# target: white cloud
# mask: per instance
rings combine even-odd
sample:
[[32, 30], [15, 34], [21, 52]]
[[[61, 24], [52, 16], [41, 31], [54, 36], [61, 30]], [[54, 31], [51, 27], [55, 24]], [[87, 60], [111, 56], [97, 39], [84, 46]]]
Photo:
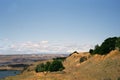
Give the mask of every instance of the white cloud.
[[47, 43], [49, 42], [44, 40], [40, 42], [44, 44]]
[[[18, 52], [23, 53], [45, 53], [43, 52], [48, 53], [70, 53], [76, 51], [82, 52], [83, 51], [88, 51], [91, 47], [92, 49], [92, 45], [85, 45], [87, 44], [83, 45], [82, 45], [71, 43], [67, 44], [69, 43], [65, 43], [51, 42], [46, 41], [34, 42], [28, 41], [26, 42], [22, 42], [14, 43], [8, 46], [6, 50], [7, 51], [3, 51], [5, 52], [9, 51], [10, 53], [14, 52], [12, 53], [20, 53]], [[2, 51], [2, 46], [0, 50]]]

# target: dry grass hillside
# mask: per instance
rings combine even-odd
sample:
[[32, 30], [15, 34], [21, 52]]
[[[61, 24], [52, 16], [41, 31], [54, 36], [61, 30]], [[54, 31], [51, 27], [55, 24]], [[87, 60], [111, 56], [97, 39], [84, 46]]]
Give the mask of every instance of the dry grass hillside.
[[116, 50], [113, 51], [112, 50], [109, 54], [105, 55], [91, 55], [88, 53], [75, 53], [68, 57], [63, 63], [65, 67], [65, 70], [61, 72], [55, 72], [44, 74], [46, 73], [37, 73], [34, 71], [35, 65], [36, 65], [40, 63], [41, 62], [34, 63], [36, 64], [29, 67], [26, 71], [19, 75], [13, 77], [9, 77], [4, 80], [120, 80], [120, 51]]
[[[107, 55], [97, 55], [97, 54], [93, 56], [92, 57], [89, 53], [75, 54], [71, 55], [73, 56], [68, 57], [64, 63], [66, 68], [66, 72], [68, 72], [67, 75], [69, 79], [70, 80], [118, 80], [119, 77], [120, 79], [120, 52], [116, 50], [113, 51], [112, 51]], [[86, 56], [87, 58], [87, 60], [81, 63], [79, 63], [81, 56]]]

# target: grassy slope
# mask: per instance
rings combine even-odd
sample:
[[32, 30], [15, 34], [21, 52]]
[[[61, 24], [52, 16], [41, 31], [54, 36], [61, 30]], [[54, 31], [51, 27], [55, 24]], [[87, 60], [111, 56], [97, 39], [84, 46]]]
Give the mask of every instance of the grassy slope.
[[[91, 57], [86, 61], [82, 63], [81, 64], [77, 63], [77, 56], [80, 54], [76, 55], [76, 58], [74, 55], [74, 58], [70, 59], [69, 60], [69, 61], [73, 60], [73, 62], [68, 62], [65, 64], [70, 63], [71, 63], [75, 64], [68, 67], [71, 69], [68, 71], [69, 77], [68, 76], [69, 80], [117, 80], [118, 78], [119, 76], [120, 78], [120, 52], [116, 51], [112, 51], [111, 53], [106, 56], [95, 55]], [[76, 64], [73, 63], [75, 63], [76, 61]]]
[[[104, 56], [106, 55], [100, 56], [102, 55], [96, 55], [92, 56], [88, 53], [81, 53], [79, 54], [75, 53], [68, 57], [64, 62], [65, 63], [63, 63], [66, 68], [64, 71], [65, 72], [60, 72], [48, 73], [45, 77], [45, 74], [43, 73], [36, 73], [33, 71], [35, 67], [35, 65], [39, 64], [40, 62], [35, 63], [34, 65], [29, 67], [23, 74], [12, 77], [9, 77], [5, 79], [8, 80], [117, 80], [120, 75], [120, 52], [116, 50], [115, 51], [111, 51], [108, 55]], [[79, 63], [80, 58], [84, 56], [86, 56], [88, 60], [85, 61], [81, 63]]]

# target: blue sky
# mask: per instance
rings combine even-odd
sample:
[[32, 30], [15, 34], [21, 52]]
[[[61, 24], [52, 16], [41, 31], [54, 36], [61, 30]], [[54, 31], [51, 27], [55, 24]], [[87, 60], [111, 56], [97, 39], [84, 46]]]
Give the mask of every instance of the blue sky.
[[0, 0], [0, 54], [8, 54], [21, 53], [25, 53], [48, 52], [57, 52], [55, 53], [62, 52], [71, 52], [75, 50], [82, 51], [88, 51], [90, 47], [91, 49], [96, 44], [100, 44], [105, 39], [109, 37], [118, 36], [120, 36], [120, 0]]

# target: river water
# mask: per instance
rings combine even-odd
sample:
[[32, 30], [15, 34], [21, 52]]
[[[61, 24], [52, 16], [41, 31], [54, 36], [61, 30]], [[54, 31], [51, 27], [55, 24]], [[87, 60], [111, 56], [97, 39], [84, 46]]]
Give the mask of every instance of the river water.
[[21, 71], [13, 70], [8, 70], [6, 71], [0, 71], [0, 79], [3, 78], [10, 76], [14, 76], [21, 73]]

